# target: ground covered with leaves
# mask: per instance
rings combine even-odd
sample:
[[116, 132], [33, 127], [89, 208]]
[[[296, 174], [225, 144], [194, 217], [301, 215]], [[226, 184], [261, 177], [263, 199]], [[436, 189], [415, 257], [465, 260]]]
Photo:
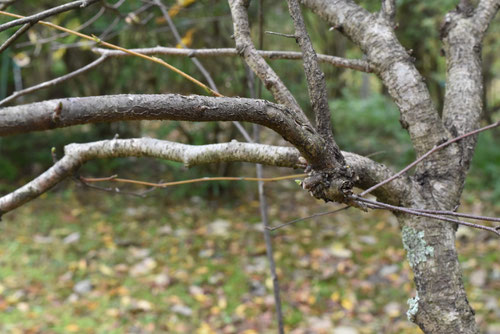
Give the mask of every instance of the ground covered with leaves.
[[[0, 333], [192, 333], [201, 334], [224, 333], [276, 333], [272, 288], [257, 203], [252, 190], [246, 197], [229, 203], [225, 200], [206, 201], [196, 197], [174, 203], [165, 191], [157, 191], [145, 199], [112, 195], [69, 184], [4, 217], [0, 227]], [[400, 239], [397, 221], [387, 212], [364, 213], [348, 210], [337, 214], [299, 223], [272, 233], [280, 281], [287, 333], [335, 333], [339, 334], [388, 333], [422, 333], [406, 318], [407, 300], [414, 295], [412, 277]], [[459, 228], [457, 243], [469, 297], [483, 332], [500, 334], [500, 241], [485, 232]], [[270, 220], [275, 225], [299, 217], [335, 208], [309, 199], [292, 181], [269, 188]], [[466, 194], [462, 211], [500, 216], [500, 208]]]

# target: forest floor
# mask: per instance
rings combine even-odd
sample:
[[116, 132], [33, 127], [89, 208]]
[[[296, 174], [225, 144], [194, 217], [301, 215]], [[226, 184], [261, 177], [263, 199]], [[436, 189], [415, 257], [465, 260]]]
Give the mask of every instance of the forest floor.
[[[184, 201], [169, 199], [167, 190], [159, 190], [143, 199], [78, 188], [75, 184], [68, 184], [5, 216], [0, 225], [0, 333], [191, 333], [201, 334], [224, 333], [276, 333], [272, 286], [266, 257], [258, 202], [252, 192], [231, 201], [206, 201], [196, 196]], [[367, 333], [422, 333], [406, 319], [407, 300], [415, 294], [411, 274], [401, 242], [397, 220], [388, 212], [363, 213], [352, 209], [332, 215], [301, 222], [273, 233], [273, 242], [277, 263], [287, 333], [336, 333], [340, 334]], [[457, 243], [469, 298], [483, 333], [500, 333], [500, 241], [484, 231], [459, 228]], [[296, 190], [293, 181], [269, 188], [270, 222], [275, 225], [318, 212], [335, 209], [335, 205], [321, 203]], [[500, 208], [472, 194], [465, 194], [460, 211], [500, 216]]]

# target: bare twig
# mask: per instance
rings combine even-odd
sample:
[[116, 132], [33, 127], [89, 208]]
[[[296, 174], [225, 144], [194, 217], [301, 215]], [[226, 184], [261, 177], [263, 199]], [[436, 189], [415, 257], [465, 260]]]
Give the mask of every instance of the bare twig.
[[165, 188], [173, 186], [181, 185], [204, 182], [225, 181], [245, 181], [268, 182], [273, 182], [285, 180], [295, 179], [307, 176], [307, 174], [293, 174], [295, 175], [290, 175], [278, 177], [273, 177], [265, 178], [260, 176], [256, 177], [207, 177], [199, 178], [177, 181], [157, 183], [128, 179], [120, 178], [116, 175], [101, 178], [79, 177], [84, 181], [88, 183], [101, 182], [108, 182], [108, 181], [146, 186], [160, 188]]
[[[204, 89], [206, 92], [215, 96], [222, 97], [222, 95], [216, 92], [207, 86], [191, 76], [166, 62], [156, 57], [152, 57], [123, 48], [119, 46], [103, 41], [95, 36], [92, 37], [82, 33], [66, 28], [60, 26], [49, 22], [43, 21], [39, 21], [40, 24], [62, 31], [66, 32], [84, 39], [93, 41], [100, 45], [127, 53], [131, 55], [151, 61], [161, 65], [180, 75], [198, 86]], [[0, 11], [1, 16], [2, 15], [14, 17], [23, 18], [23, 16], [18, 15], [2, 11]]]
[[[273, 249], [272, 242], [272, 238], [268, 229], [270, 227], [268, 217], [268, 210], [266, 198], [264, 191], [264, 184], [261, 180], [258, 183], [258, 190], [260, 207], [260, 211], [262, 222], [264, 226], [264, 236], [266, 247], [266, 254], [269, 262], [275, 302], [278, 326], [278, 331], [280, 334], [284, 334], [284, 327], [282, 307], [281, 302], [279, 281], [276, 270], [276, 265], [274, 259]], [[263, 171], [262, 169], [262, 165], [258, 164], [256, 165], [257, 173], [257, 177], [262, 178]]]
[[476, 215], [464, 213], [460, 213], [451, 211], [440, 210], [436, 210], [420, 209], [410, 208], [411, 210], [419, 212], [433, 214], [438, 215], [442, 215], [459, 217], [472, 219], [479, 220], [496, 222], [500, 222], [500, 218], [493, 217], [487, 216]]
[[296, 219], [279, 225], [274, 227], [268, 227], [268, 230], [273, 231], [299, 222], [319, 217], [336, 213], [350, 208], [350, 206], [344, 206], [342, 207], [332, 211], [322, 212], [314, 214], [310, 216], [305, 217]]
[[283, 37], [296, 39], [298, 37], [295, 35], [291, 34], [287, 34], [276, 32], [269, 31], [265, 31], [266, 34], [279, 36]]
[[30, 22], [25, 24], [20, 28], [3, 43], [0, 47], [0, 53], [1, 53], [6, 49], [23, 34], [28, 30], [30, 29], [30, 27], [35, 23]]
[[[105, 11], [105, 7], [101, 7], [99, 11], [92, 17], [88, 20], [79, 26], [73, 29], [73, 30], [78, 31], [84, 29], [92, 24], [98, 19], [100, 18]], [[36, 44], [39, 45], [51, 42], [60, 38], [61, 38], [65, 37], [69, 35], [68, 33], [59, 33], [52, 36], [45, 38], [36, 40]], [[26, 42], [16, 44], [15, 48], [20, 48], [32, 45], [33, 43], [30, 41]]]
[[139, 197], [144, 198], [146, 197], [146, 194], [157, 189], [159, 189], [155, 187], [152, 187], [149, 189], [142, 192], [134, 192], [121, 190], [121, 189], [116, 187], [114, 188], [109, 188], [97, 186], [89, 183], [83, 178], [81, 177], [76, 177], [73, 179], [77, 181], [83, 186], [101, 191], [114, 193], [122, 195], [127, 195]]
[[410, 208], [401, 207], [388, 204], [380, 202], [370, 200], [356, 195], [352, 195], [353, 199], [360, 202], [366, 203], [368, 207], [379, 209], [381, 208], [390, 210], [391, 211], [401, 212], [405, 213], [434, 219], [466, 226], [491, 232], [499, 236], [500, 236], [500, 227], [490, 227], [482, 225], [466, 222], [437, 215], [414, 210]]
[[397, 173], [383, 181], [373, 186], [359, 194], [359, 196], [363, 196], [384, 185], [398, 178], [433, 153], [449, 145], [469, 136], [474, 135], [479, 133], [499, 126], [500, 125], [500, 121], [497, 122], [484, 127], [464, 134], [447, 141], [435, 147], [427, 152], [410, 164]]
[[11, 95], [0, 101], [0, 106], [5, 104], [19, 97], [42, 89], [59, 84], [79, 75], [84, 73], [96, 67], [103, 62], [109, 57], [106, 56], [100, 56], [99, 58], [83, 67], [59, 77], [39, 84], [34, 86], [29, 87], [15, 92]]
[[[209, 57], [232, 56], [238, 55], [238, 51], [234, 48], [199, 49], [184, 49], [164, 47], [158, 47], [151, 48], [131, 49], [136, 52], [144, 54], [154, 54], [171, 55], [195, 57]], [[347, 68], [369, 73], [373, 72], [373, 68], [367, 61], [358, 59], [349, 59], [322, 54], [318, 54], [318, 61], [338, 67]], [[257, 50], [256, 52], [262, 57], [267, 59], [274, 60], [288, 59], [291, 60], [298, 60], [302, 59], [302, 52], [284, 51], [269, 51]], [[93, 48], [94, 52], [115, 57], [122, 56], [127, 56], [127, 54], [119, 51], [98, 48]]]
[[91, 4], [92, 4], [97, 2], [101, 0], [80, 0], [72, 2], [49, 9], [33, 15], [17, 19], [0, 25], [0, 32], [15, 26], [22, 25], [28, 23], [34, 23], [41, 20], [54, 15], [77, 8], [82, 8], [86, 7]]
[[[258, 190], [260, 214], [264, 228], [263, 232], [266, 246], [266, 254], [269, 262], [270, 274], [273, 284], [273, 290], [279, 334], [284, 334], [284, 325], [279, 279], [276, 270], [276, 265], [274, 259], [273, 247], [272, 242], [272, 237], [269, 230], [268, 208], [266, 196], [264, 190], [264, 183], [261, 181], [258, 182]], [[263, 4], [263, 0], [259, 0], [258, 5], [259, 40], [258, 43], [259, 48], [262, 49], [264, 40], [263, 27], [264, 22]], [[255, 91], [255, 75], [253, 71], [248, 70], [248, 85], [250, 89], [250, 94], [252, 98], [261, 98], [262, 81], [259, 81], [258, 92]], [[253, 134], [255, 142], [260, 142], [260, 126], [256, 124], [253, 124]], [[263, 166], [260, 164], [256, 164], [256, 176], [262, 178], [263, 174]]]

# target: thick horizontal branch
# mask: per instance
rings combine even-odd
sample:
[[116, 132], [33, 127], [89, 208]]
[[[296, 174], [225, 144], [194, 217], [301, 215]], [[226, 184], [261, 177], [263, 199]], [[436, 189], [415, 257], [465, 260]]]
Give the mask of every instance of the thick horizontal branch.
[[0, 136], [45, 130], [89, 123], [121, 121], [126, 120], [171, 120], [194, 121], [246, 121], [262, 125], [272, 129], [278, 133], [300, 150], [304, 157], [312, 164], [322, 158], [323, 142], [312, 127], [303, 124], [297, 119], [296, 113], [283, 106], [262, 100], [239, 98], [218, 98], [194, 95], [184, 96], [175, 94], [157, 95], [114, 95], [50, 100], [36, 103], [0, 109]]
[[[184, 49], [169, 47], [158, 47], [148, 48], [130, 49], [136, 52], [149, 55], [155, 54], [181, 56], [196, 57], [210, 57], [233, 56], [237, 56], [239, 52], [234, 48], [197, 49]], [[349, 59], [322, 54], [318, 54], [318, 61], [338, 67], [347, 68], [369, 73], [373, 72], [373, 68], [367, 61], [359, 59]], [[292, 60], [298, 60], [302, 59], [302, 52], [286, 51], [269, 51], [257, 50], [257, 52], [261, 57], [272, 60], [281, 60], [285, 59]], [[117, 57], [129, 55], [120, 51], [104, 49], [102, 48], [94, 48], [93, 51], [101, 55]]]
[[44, 173], [17, 190], [0, 198], [0, 214], [8, 212], [28, 202], [44, 193], [73, 173], [83, 164], [88, 161], [94, 159], [125, 157], [151, 157], [181, 162], [190, 166], [218, 162], [229, 162], [233, 161], [248, 162], [287, 167], [303, 167], [303, 163], [299, 161], [300, 156], [297, 150], [293, 148], [234, 142], [229, 143], [197, 146], [186, 145], [177, 143], [146, 138], [139, 139], [109, 140], [85, 144], [70, 144], [65, 147], [65, 156]]
[[54, 15], [77, 8], [82, 8], [86, 7], [91, 4], [92, 4], [97, 2], [101, 0], [80, 0], [58, 6], [41, 12], [30, 16], [15, 20], [0, 25], [0, 32], [15, 26], [22, 25], [28, 23], [34, 23], [41, 20]]
[[[246, 162], [257, 163], [281, 167], [298, 168], [303, 168], [305, 162], [296, 148], [236, 142], [197, 146], [146, 138], [138, 138], [136, 139], [116, 139], [84, 144], [70, 144], [65, 147], [65, 155], [48, 170], [27, 184], [11, 193], [0, 198], [0, 213], [6, 213], [34, 199], [47, 191], [67, 177], [75, 173], [81, 165], [88, 161], [95, 159], [126, 157], [150, 157], [180, 162], [190, 166], [219, 162]], [[344, 153], [347, 162], [356, 173], [368, 175], [358, 181], [360, 187], [369, 186], [382, 180], [386, 175], [392, 173], [388, 169], [366, 158], [350, 153]], [[384, 194], [390, 190], [379, 188], [377, 193]]]

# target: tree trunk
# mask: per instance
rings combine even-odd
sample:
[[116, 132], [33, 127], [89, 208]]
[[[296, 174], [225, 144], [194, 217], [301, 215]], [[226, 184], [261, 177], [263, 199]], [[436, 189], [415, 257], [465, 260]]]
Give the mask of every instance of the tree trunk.
[[[402, 230], [402, 237], [403, 245], [407, 253], [407, 259], [414, 273], [414, 280], [417, 292], [415, 297], [408, 300], [409, 308], [407, 314], [409, 320], [415, 323], [426, 333], [445, 334], [443, 333], [464, 334], [479, 333], [474, 317], [474, 312], [467, 299], [462, 279], [462, 274], [455, 246], [455, 237], [456, 227], [452, 224], [421, 217], [412, 216], [404, 214], [397, 214]], [[436, 202], [436, 197], [420, 194], [414, 190], [405, 205], [426, 209], [442, 209], [445, 205]], [[447, 202], [458, 202], [459, 198], [447, 198]]]

